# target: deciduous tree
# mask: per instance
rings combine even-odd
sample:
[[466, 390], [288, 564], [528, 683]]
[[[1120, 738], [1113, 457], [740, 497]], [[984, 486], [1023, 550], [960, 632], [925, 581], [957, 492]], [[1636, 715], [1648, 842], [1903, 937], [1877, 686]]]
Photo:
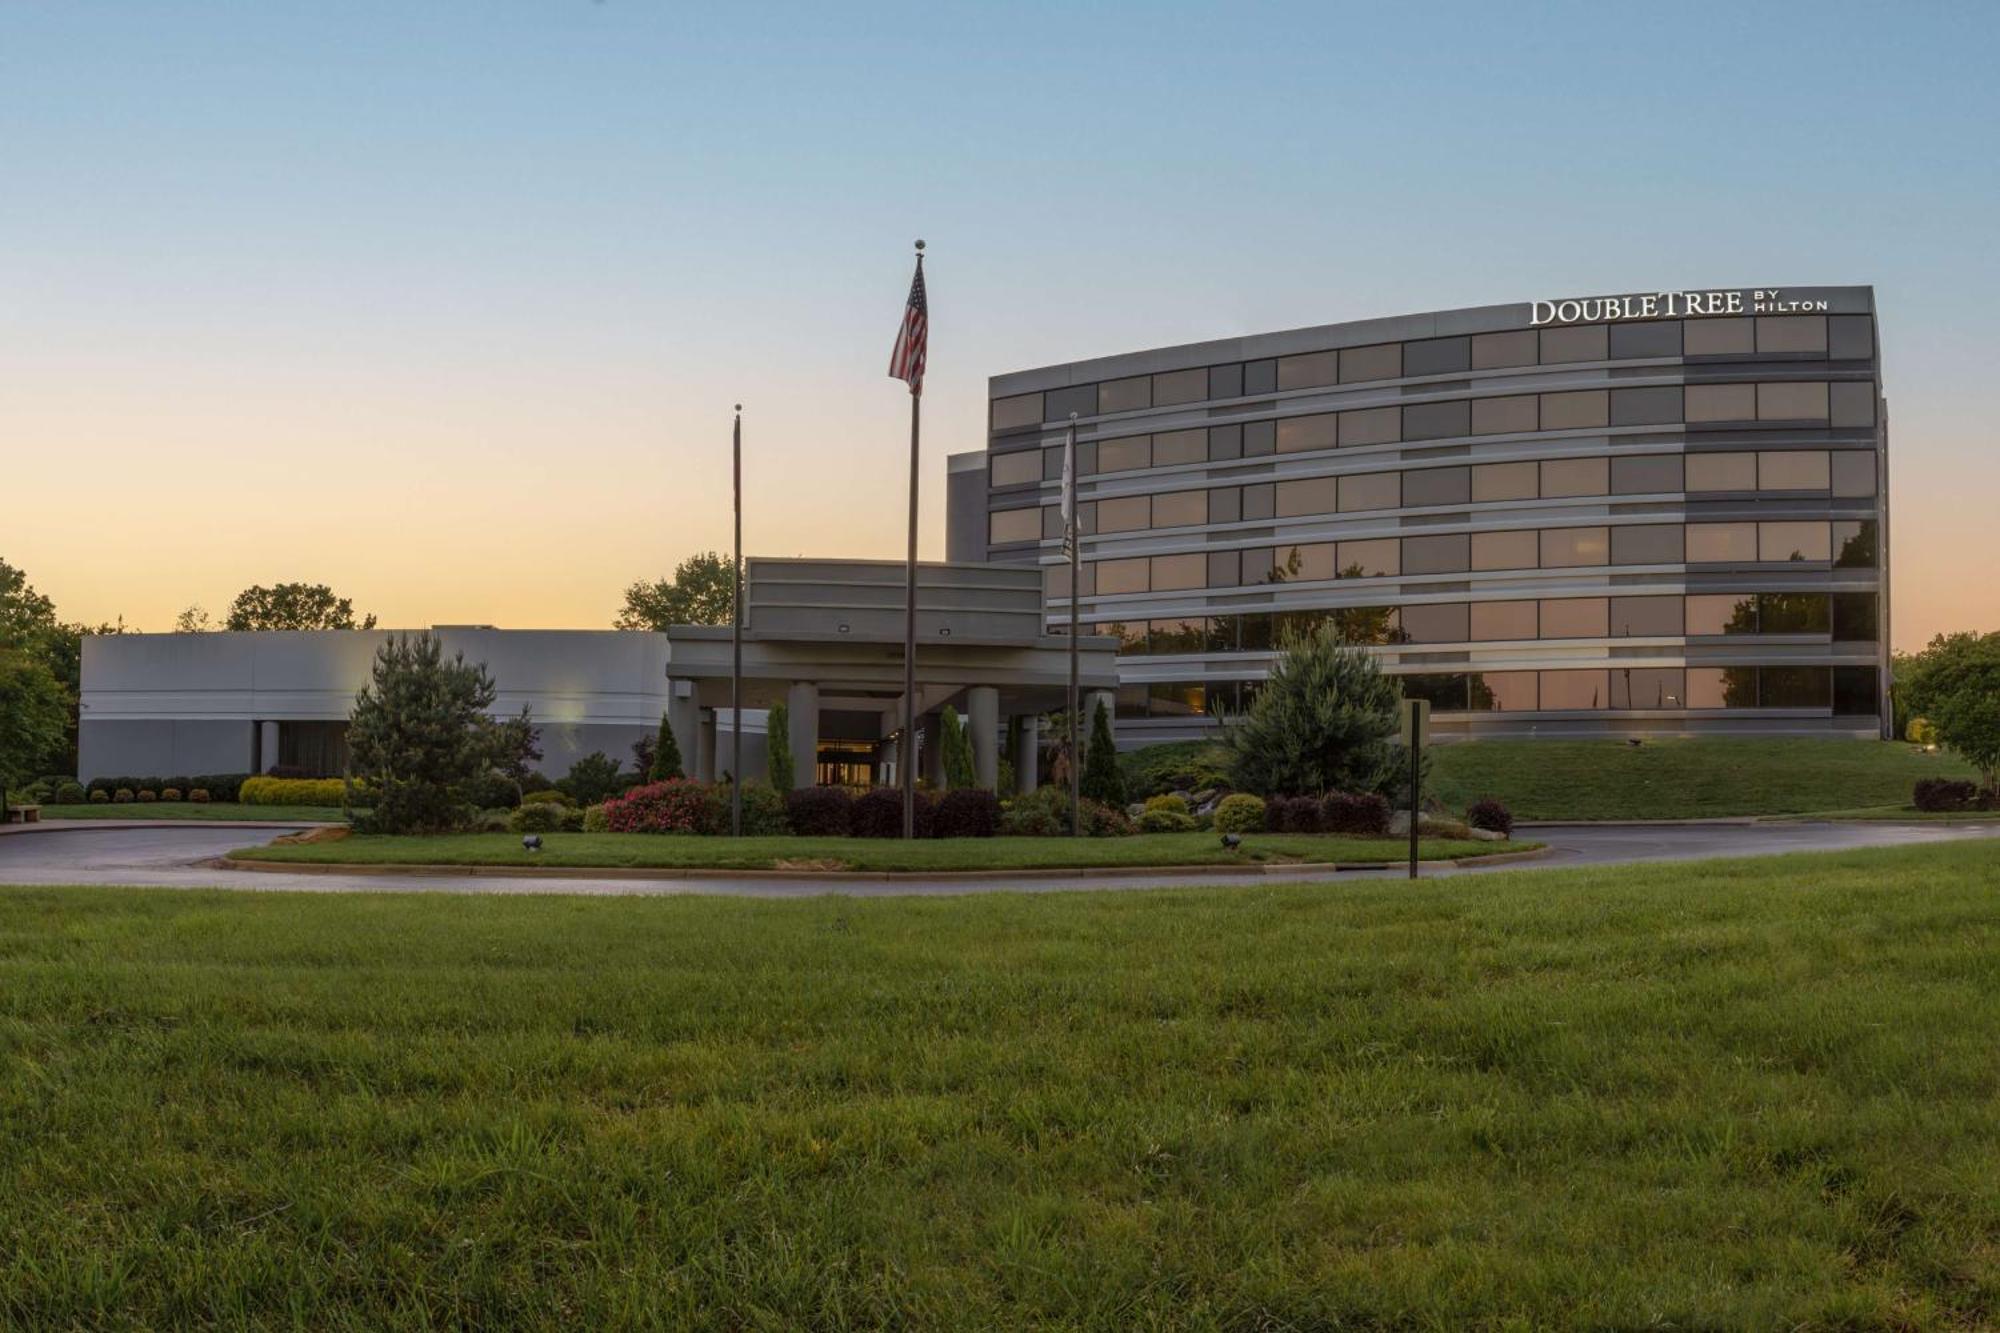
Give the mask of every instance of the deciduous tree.
[[357, 624], [350, 599], [338, 597], [331, 588], [323, 584], [281, 583], [267, 587], [257, 585], [244, 590], [233, 600], [224, 627], [233, 631], [373, 629], [377, 622], [372, 613]]
[[725, 625], [732, 622], [733, 594], [730, 560], [711, 550], [681, 560], [670, 579], [634, 582], [626, 589], [624, 605], [614, 623], [618, 629], [662, 631], [674, 624]]

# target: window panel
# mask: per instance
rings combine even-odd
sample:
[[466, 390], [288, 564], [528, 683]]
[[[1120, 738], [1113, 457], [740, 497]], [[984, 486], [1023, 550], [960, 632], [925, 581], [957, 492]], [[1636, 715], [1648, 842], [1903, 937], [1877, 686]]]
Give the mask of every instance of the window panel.
[[1151, 462], [1151, 436], [1135, 436], [1097, 441], [1097, 472], [1102, 474], [1147, 468]]
[[1208, 521], [1208, 492], [1199, 490], [1153, 495], [1151, 527], [1161, 528], [1203, 524]]
[[1339, 479], [1339, 511], [1344, 512], [1397, 508], [1401, 502], [1400, 475], [1397, 471], [1343, 477]]
[[1298, 544], [1280, 548], [1276, 552], [1274, 570], [1279, 577], [1270, 580], [1276, 582], [1297, 582], [1331, 580], [1338, 576], [1336, 543], [1328, 542]]
[[1369, 645], [1386, 644], [1400, 642], [1399, 614], [1395, 608], [1377, 606], [1341, 608], [1325, 613], [1341, 639], [1346, 643]]
[[1831, 673], [1829, 668], [1821, 666], [1766, 666], [1758, 669], [1759, 706], [1765, 708], [1793, 708], [1820, 709], [1831, 708]]
[[1244, 396], [1244, 366], [1240, 363], [1210, 367], [1207, 372], [1208, 380], [1208, 397], [1212, 399], [1232, 399]]
[[1872, 318], [1866, 315], [1852, 316], [1836, 316], [1829, 317], [1829, 358], [1845, 360], [1868, 359], [1874, 356]]
[[1540, 706], [1543, 711], [1576, 711], [1604, 709], [1608, 703], [1608, 672], [1603, 669], [1553, 670], [1539, 672]]
[[1240, 584], [1240, 552], [1233, 551], [1212, 551], [1207, 554], [1208, 569], [1207, 586], [1211, 588], [1232, 587]]
[[1876, 594], [1871, 593], [1834, 593], [1832, 597], [1832, 635], [1836, 642], [1853, 642], [1876, 641], [1879, 635], [1879, 620]]
[[1609, 459], [1601, 457], [1593, 458], [1544, 460], [1540, 465], [1540, 493], [1543, 498], [1556, 498], [1606, 495], [1609, 490]]
[[1401, 563], [1400, 541], [1394, 538], [1338, 542], [1337, 566], [1339, 577], [1375, 577], [1394, 576], [1400, 573]]
[[1680, 709], [1687, 706], [1685, 672], [1678, 668], [1632, 668], [1611, 670], [1610, 675], [1611, 707], [1615, 709]]
[[1275, 442], [1275, 422], [1266, 420], [1243, 423], [1243, 456], [1247, 458], [1268, 455], [1274, 452]]
[[[1267, 613], [1252, 613], [1238, 617], [1239, 650], [1248, 652], [1267, 651], [1272, 648], [1274, 641], [1274, 617]], [[1249, 701], [1246, 697], [1246, 708]]]
[[1042, 506], [1039, 511], [1042, 517], [1042, 537], [1046, 539], [1057, 539], [1063, 537], [1063, 522], [1060, 505]]
[[1477, 435], [1511, 433], [1530, 433], [1539, 429], [1539, 400], [1535, 394], [1472, 399], [1470, 413], [1470, 433]]
[[1685, 420], [1690, 423], [1735, 422], [1756, 420], [1756, 385], [1746, 384], [1702, 384], [1688, 385], [1685, 390]]
[[1119, 641], [1119, 653], [1138, 654], [1146, 650], [1147, 624], [1143, 621], [1128, 622], [1101, 622], [1094, 628], [1097, 635], [1113, 637]]
[[1738, 355], [1754, 353], [1754, 327], [1752, 317], [1726, 317], [1685, 320], [1683, 336], [1684, 352], [1687, 356]]
[[1545, 529], [1540, 532], [1540, 563], [1542, 568], [1556, 568], [1603, 565], [1608, 563], [1609, 549], [1608, 528], [1601, 527]]
[[1612, 530], [1612, 564], [1619, 565], [1679, 564], [1684, 561], [1683, 529], [1679, 524], [1620, 525]]
[[1466, 400], [1411, 405], [1403, 408], [1402, 438], [1407, 441], [1448, 438], [1466, 435], [1470, 430], [1470, 405]]
[[1208, 434], [1208, 457], [1214, 461], [1226, 461], [1238, 459], [1243, 455], [1243, 427], [1239, 424], [1209, 428]]
[[1340, 413], [1339, 441], [1341, 448], [1399, 442], [1401, 434], [1401, 413], [1399, 407], [1387, 407], [1357, 410]]
[[1207, 521], [1213, 524], [1237, 523], [1242, 517], [1242, 490], [1238, 487], [1212, 489], [1208, 492]]
[[[1042, 462], [1042, 479], [1046, 481], [1051, 480], [1060, 480], [1063, 467], [1064, 449], [1060, 447], [1045, 448], [1040, 451]], [[1078, 462], [1078, 473], [1084, 472], [1080, 456]]]
[[1830, 425], [1837, 427], [1867, 427], [1875, 424], [1876, 389], [1871, 381], [1835, 382], [1829, 385]]
[[1608, 341], [1606, 325], [1578, 325], [1540, 330], [1540, 364], [1552, 364], [1598, 361], [1608, 359]]
[[1173, 372], [1159, 373], [1152, 376], [1152, 405], [1165, 406], [1201, 401], [1207, 397], [1209, 373], [1206, 367]]
[[1183, 554], [1151, 557], [1151, 591], [1165, 591], [1203, 588], [1206, 584], [1207, 565], [1204, 553]]
[[1535, 671], [1483, 672], [1473, 676], [1470, 683], [1470, 707], [1477, 711], [1527, 712], [1538, 708], [1538, 679]]
[[1461, 467], [1417, 469], [1403, 473], [1402, 490], [1403, 504], [1409, 507], [1463, 505], [1471, 500], [1471, 472], [1469, 467]]
[[1690, 523], [1686, 529], [1686, 558], [1689, 563], [1748, 562], [1757, 560], [1758, 544], [1756, 524], [1745, 522], [1732, 523]]
[[1047, 391], [1044, 397], [1045, 420], [1065, 421], [1070, 413], [1075, 412], [1080, 418], [1098, 414], [1099, 385], [1089, 384]]
[[[1070, 566], [1066, 563], [1043, 566], [1045, 596], [1052, 600], [1067, 600], [1070, 595]], [[1081, 596], [1089, 596], [1098, 592], [1097, 581], [1098, 564], [1086, 563], [1080, 569]]]
[[1538, 534], [1531, 530], [1475, 533], [1471, 535], [1471, 569], [1484, 571], [1536, 568], [1539, 562]]
[[1043, 421], [1043, 394], [1034, 393], [994, 399], [990, 403], [991, 429], [995, 431], [1015, 429], [1038, 425]]
[[1208, 634], [1208, 625], [1203, 617], [1154, 620], [1149, 623], [1149, 648], [1151, 653], [1157, 655], [1198, 653], [1205, 650]]
[[1471, 367], [1470, 337], [1457, 337], [1410, 341], [1403, 346], [1403, 372], [1409, 376], [1423, 376], [1461, 373]]
[[1139, 410], [1152, 406], [1152, 379], [1148, 376], [1138, 376], [1119, 380], [1106, 381], [1099, 385], [1099, 409], [1105, 413]]
[[1539, 496], [1539, 467], [1534, 461], [1475, 465], [1472, 469], [1472, 500], [1476, 502], [1534, 499]]
[[1685, 598], [1686, 632], [1691, 637], [1748, 634], [1758, 633], [1757, 606], [1754, 594], [1744, 593], [1725, 594], [1690, 594]]
[[1338, 480], [1332, 476], [1284, 481], [1276, 484], [1277, 516], [1286, 517], [1335, 513], [1338, 509], [1337, 498]]
[[1397, 675], [1391, 678], [1400, 689], [1404, 698], [1428, 701], [1435, 712], [1450, 712], [1463, 711], [1468, 707], [1470, 677], [1462, 673], [1438, 673]]
[[1606, 638], [1608, 632], [1608, 598], [1583, 598], [1543, 599], [1539, 605], [1540, 639]]
[[1825, 451], [1807, 450], [1761, 451], [1758, 456], [1759, 489], [1767, 491], [1824, 491], [1831, 487], [1828, 455]]
[[1332, 413], [1282, 419], [1276, 423], [1276, 448], [1278, 453], [1286, 453], [1335, 448], [1337, 441], [1337, 415]]
[[1761, 383], [1757, 385], [1758, 421], [1791, 420], [1825, 421], [1829, 415], [1829, 402], [1826, 382], [1791, 382]]
[[1686, 490], [1690, 493], [1709, 492], [1754, 491], [1757, 486], [1757, 463], [1755, 453], [1708, 453], [1688, 454], [1685, 459]]
[[1757, 611], [1760, 634], [1828, 634], [1832, 631], [1830, 601], [1827, 594], [1799, 592], [1769, 592], [1757, 594]]
[[1728, 668], [1690, 668], [1686, 671], [1688, 707], [1702, 709], [1737, 708], [1753, 708], [1757, 706], [1757, 690], [1756, 669], [1752, 667], [1732, 667]]
[[1608, 393], [1604, 390], [1579, 391], [1541, 394], [1540, 399], [1541, 429], [1546, 430], [1576, 429], [1608, 426]]
[[1824, 522], [1764, 522], [1758, 524], [1759, 560], [1765, 562], [1829, 561], [1832, 557], [1828, 524]]
[[1617, 457], [1611, 460], [1610, 490], [1613, 495], [1622, 495], [1682, 492], [1684, 483], [1682, 456], [1674, 454]]
[[1275, 486], [1271, 483], [1260, 483], [1243, 486], [1242, 514], [1244, 521], [1260, 521], [1275, 517]]
[[1400, 343], [1386, 343], [1376, 345], [1342, 349], [1339, 360], [1339, 378], [1342, 383], [1398, 378], [1402, 373], [1402, 349]]
[[1402, 538], [1401, 562], [1403, 575], [1459, 572], [1467, 570], [1470, 564], [1470, 544], [1467, 535], [1460, 534]]
[[1535, 640], [1538, 636], [1537, 602], [1531, 600], [1480, 602], [1471, 604], [1469, 620], [1470, 638], [1475, 641]]
[[994, 511], [989, 516], [989, 543], [994, 545], [1039, 540], [1042, 534], [1041, 509], [1037, 507]]
[[1616, 426], [1628, 426], [1679, 423], [1683, 417], [1682, 389], [1678, 386], [1647, 386], [1611, 390], [1610, 423]]
[[1832, 523], [1832, 540], [1835, 553], [1835, 566], [1841, 568], [1875, 568], [1877, 563], [1877, 525], [1875, 520], [1842, 520]]
[[1756, 318], [1755, 340], [1758, 353], [1810, 353], [1825, 354], [1828, 347], [1827, 318], [1822, 315], [1805, 316], [1765, 316]]
[[1098, 595], [1114, 595], [1149, 591], [1149, 562], [1145, 558], [1099, 561], [1087, 567], [1096, 571], [1097, 591]]
[[1105, 534], [1143, 530], [1151, 525], [1150, 498], [1145, 496], [1129, 496], [1103, 499], [1096, 502], [1098, 532]]
[[1880, 705], [1879, 674], [1877, 668], [1843, 666], [1832, 669], [1833, 711], [1836, 716], [1874, 716], [1878, 714]]
[[1155, 434], [1152, 438], [1152, 466], [1159, 467], [1206, 462], [1207, 458], [1207, 432], [1204, 428]]
[[1654, 320], [1609, 325], [1609, 355], [1611, 359], [1678, 357], [1682, 355], [1682, 326], [1680, 320]]
[[1538, 339], [1536, 329], [1474, 335], [1471, 341], [1471, 363], [1473, 369], [1492, 369], [1534, 365], [1538, 360]]
[[1683, 605], [1681, 596], [1648, 595], [1644, 596], [1617, 596], [1610, 598], [1608, 625], [1610, 635], [1614, 637], [1677, 637], [1683, 634]]
[[1041, 450], [1035, 449], [991, 455], [989, 467], [990, 486], [997, 487], [1039, 483], [1042, 479]]
[[1143, 718], [1147, 716], [1147, 687], [1143, 685], [1120, 685], [1114, 697], [1114, 716], [1120, 719], [1133, 718]]
[[1281, 391], [1330, 385], [1338, 382], [1338, 354], [1335, 350], [1277, 358], [1276, 388]]
[[1461, 603], [1407, 605], [1401, 608], [1400, 621], [1404, 643], [1459, 643], [1468, 640], [1468, 605]]

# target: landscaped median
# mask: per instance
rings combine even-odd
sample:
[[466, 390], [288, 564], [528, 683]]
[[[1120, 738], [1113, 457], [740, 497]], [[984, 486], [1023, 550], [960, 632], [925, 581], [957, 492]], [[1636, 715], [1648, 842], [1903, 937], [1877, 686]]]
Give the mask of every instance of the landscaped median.
[[[1254, 868], [1282, 864], [1351, 865], [1394, 863], [1408, 856], [1407, 840], [1329, 835], [1247, 834], [1234, 850], [1213, 833], [1197, 832], [1102, 838], [1010, 837], [911, 840], [779, 836], [742, 838], [621, 834], [542, 834], [540, 851], [528, 851], [519, 835], [465, 834], [426, 837], [354, 835], [325, 840], [246, 847], [230, 854], [230, 861], [266, 864], [436, 867], [494, 867], [513, 866], [687, 870], [947, 873], [1079, 869], [1153, 869], [1181, 866]], [[1534, 850], [1541, 846], [1534, 842], [1425, 839], [1419, 843], [1420, 860], [1447, 861]]]

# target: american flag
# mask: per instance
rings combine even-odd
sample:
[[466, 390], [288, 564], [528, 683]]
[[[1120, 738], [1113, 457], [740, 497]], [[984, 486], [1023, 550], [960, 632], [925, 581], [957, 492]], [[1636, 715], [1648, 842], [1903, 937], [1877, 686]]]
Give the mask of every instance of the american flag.
[[890, 377], [907, 381], [913, 396], [920, 395], [927, 351], [928, 313], [921, 253], [919, 255], [905, 313], [894, 347], [888, 373]]

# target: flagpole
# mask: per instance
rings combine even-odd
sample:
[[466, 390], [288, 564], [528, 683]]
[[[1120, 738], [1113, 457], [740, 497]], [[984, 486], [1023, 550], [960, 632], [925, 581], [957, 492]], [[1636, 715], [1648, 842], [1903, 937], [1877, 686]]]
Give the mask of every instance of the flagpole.
[[1076, 412], [1070, 412], [1065, 446], [1064, 495], [1065, 523], [1069, 560], [1069, 667], [1067, 705], [1070, 790], [1070, 833], [1072, 837], [1080, 836], [1080, 755], [1078, 751], [1079, 676], [1080, 526], [1076, 490], [1075, 459]]
[[[911, 384], [910, 451], [910, 470], [908, 494], [908, 544], [907, 548], [904, 695], [905, 702], [904, 739], [900, 758], [902, 770], [903, 837], [907, 840], [915, 837], [915, 784], [917, 763], [916, 688], [915, 659], [916, 645], [921, 381], [920, 377]], [[922, 271], [924, 242], [920, 239], [915, 242], [918, 274]]]
[[730, 696], [732, 713], [731, 808], [731, 831], [733, 838], [742, 836], [742, 764], [741, 699], [742, 654], [742, 504], [741, 431], [741, 404], [737, 404], [732, 436], [734, 540], [732, 566], [732, 667]]

